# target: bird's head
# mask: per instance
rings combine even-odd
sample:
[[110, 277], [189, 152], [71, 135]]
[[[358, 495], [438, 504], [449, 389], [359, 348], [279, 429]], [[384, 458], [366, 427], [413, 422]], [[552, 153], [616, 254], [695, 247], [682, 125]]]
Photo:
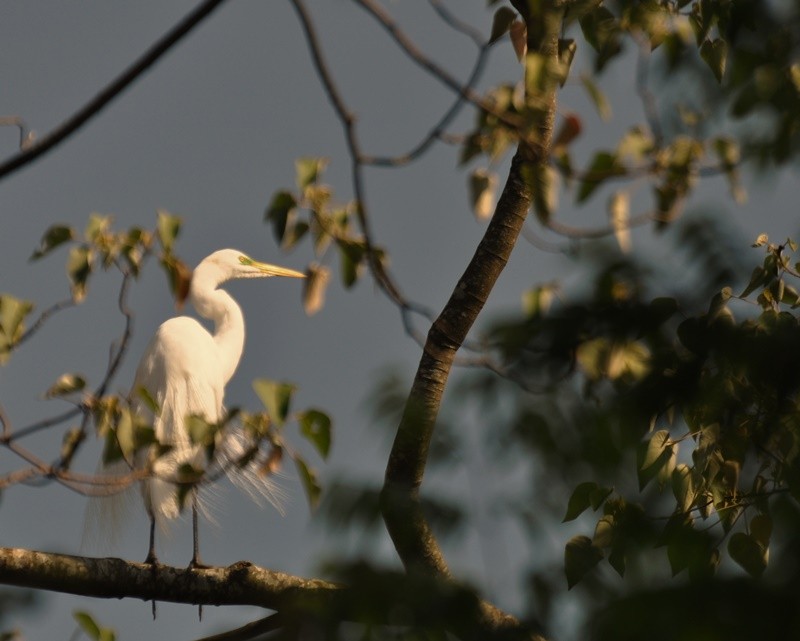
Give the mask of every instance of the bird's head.
[[194, 281], [201, 280], [205, 283], [217, 285], [231, 279], [248, 278], [261, 278], [277, 276], [296, 278], [305, 278], [305, 274], [291, 269], [257, 261], [240, 251], [232, 249], [222, 249], [213, 253], [200, 262], [195, 269], [192, 280]]

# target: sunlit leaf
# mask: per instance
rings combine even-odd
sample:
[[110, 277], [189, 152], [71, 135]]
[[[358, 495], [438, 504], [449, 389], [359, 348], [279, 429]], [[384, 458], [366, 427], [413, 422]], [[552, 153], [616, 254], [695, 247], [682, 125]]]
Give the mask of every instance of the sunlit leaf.
[[600, 518], [596, 525], [592, 543], [595, 547], [604, 548], [610, 547], [614, 541], [615, 520], [613, 515], [605, 515]]
[[577, 50], [577, 45], [573, 39], [562, 39], [564, 38], [558, 40], [558, 53], [559, 59], [565, 70], [564, 78], [562, 80], [560, 84], [563, 87], [567, 79]]
[[469, 189], [470, 201], [475, 215], [478, 220], [484, 220], [490, 217], [494, 211], [495, 199], [495, 192], [497, 185], [497, 175], [483, 168], [479, 168], [471, 173], [469, 179]]
[[322, 309], [325, 301], [325, 295], [330, 277], [330, 270], [326, 266], [312, 263], [307, 270], [307, 277], [303, 283], [303, 304], [305, 313], [310, 316], [315, 314]]
[[86, 246], [78, 246], [72, 248], [69, 253], [67, 264], [67, 271], [71, 286], [72, 297], [75, 302], [80, 302], [86, 297], [87, 283], [92, 270], [92, 261], [93, 255], [91, 249]]
[[73, 617], [87, 636], [94, 641], [100, 641], [100, 627], [89, 613], [82, 611], [73, 611]]
[[648, 468], [656, 462], [663, 454], [669, 443], [670, 435], [668, 430], [659, 430], [652, 434], [649, 440], [644, 458], [639, 468], [643, 470]]
[[51, 387], [46, 391], [45, 395], [47, 398], [62, 397], [83, 390], [86, 385], [86, 380], [81, 375], [70, 373], [66, 373], [61, 375]]
[[296, 386], [288, 383], [265, 379], [256, 379], [252, 384], [254, 390], [265, 407], [270, 418], [276, 425], [283, 425], [288, 415], [291, 399], [296, 390]]
[[217, 424], [209, 422], [199, 415], [190, 415], [185, 418], [184, 425], [186, 431], [192, 444], [204, 446], [209, 446], [213, 444], [219, 428]]
[[305, 190], [309, 185], [317, 182], [328, 163], [328, 159], [315, 157], [305, 157], [295, 160], [296, 178], [296, 183], [302, 194]]
[[551, 282], [523, 292], [522, 297], [522, 309], [527, 316], [535, 318], [539, 317], [547, 313], [559, 289], [558, 283]]
[[32, 303], [7, 294], [0, 295], [0, 364], [7, 362], [12, 348], [23, 335], [25, 331], [24, 319], [33, 309]]
[[166, 253], [171, 253], [173, 249], [174, 243], [181, 229], [182, 221], [180, 217], [172, 215], [163, 210], [159, 210], [157, 214], [157, 236], [160, 244]]
[[630, 222], [629, 224], [630, 198], [627, 191], [617, 191], [610, 197], [608, 205], [608, 212], [614, 234], [622, 253], [630, 253], [631, 245]]

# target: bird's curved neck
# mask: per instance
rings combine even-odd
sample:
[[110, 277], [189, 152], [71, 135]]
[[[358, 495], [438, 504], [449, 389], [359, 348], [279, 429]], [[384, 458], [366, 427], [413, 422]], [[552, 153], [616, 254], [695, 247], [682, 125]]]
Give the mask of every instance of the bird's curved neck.
[[224, 382], [228, 382], [235, 372], [243, 350], [245, 333], [243, 315], [239, 306], [229, 294], [221, 289], [214, 288], [197, 291], [193, 288], [191, 292], [191, 300], [198, 314], [212, 321], [216, 327], [212, 337], [217, 345]]

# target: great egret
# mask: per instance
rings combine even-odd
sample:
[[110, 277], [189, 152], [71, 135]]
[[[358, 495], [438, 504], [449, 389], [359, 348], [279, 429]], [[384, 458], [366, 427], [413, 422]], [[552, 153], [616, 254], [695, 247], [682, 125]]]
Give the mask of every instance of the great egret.
[[[243, 350], [245, 333], [243, 314], [235, 300], [218, 286], [230, 279], [278, 277], [305, 278], [301, 272], [256, 261], [240, 251], [225, 248], [213, 253], [199, 263], [192, 275], [189, 298], [198, 314], [212, 321], [215, 327], [213, 335], [196, 320], [186, 316], [173, 317], [159, 327], [140, 360], [131, 394], [135, 404], [143, 388], [155, 402], [157, 412], [153, 419], [155, 435], [159, 444], [172, 446], [167, 453], [156, 458], [154, 451], [139, 456], [134, 466], [143, 467], [150, 463], [152, 475], [142, 482], [142, 495], [150, 520], [150, 541], [146, 562], [156, 564], [155, 527], [179, 516], [180, 506], [175, 480], [181, 466], [189, 464], [196, 469], [205, 469], [210, 462], [206, 460], [205, 448], [192, 442], [186, 428], [186, 417], [198, 416], [211, 424], [220, 422], [224, 415], [223, 400], [225, 386], [236, 370]], [[234, 461], [246, 451], [241, 435], [223, 434], [214, 457]], [[190, 567], [200, 567], [197, 525], [198, 501], [196, 487], [192, 493], [193, 553]], [[272, 487], [268, 479], [260, 478], [250, 469], [250, 480], [260, 484], [256, 489], [273, 502]], [[248, 470], [236, 469], [230, 476], [233, 481], [246, 482]]]

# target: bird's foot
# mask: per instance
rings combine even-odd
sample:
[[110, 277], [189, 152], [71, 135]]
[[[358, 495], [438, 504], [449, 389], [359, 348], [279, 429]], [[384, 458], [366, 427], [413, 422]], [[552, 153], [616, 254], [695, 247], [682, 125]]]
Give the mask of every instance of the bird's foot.
[[[145, 560], [144, 559], [144, 564], [149, 565], [151, 569], [151, 573], [153, 577], [154, 584], [155, 582], [159, 563], [156, 555], [152, 549], [151, 549], [148, 554]], [[152, 607], [152, 615], [154, 621], [157, 615], [157, 610], [156, 601], [153, 599], [151, 603]]]

